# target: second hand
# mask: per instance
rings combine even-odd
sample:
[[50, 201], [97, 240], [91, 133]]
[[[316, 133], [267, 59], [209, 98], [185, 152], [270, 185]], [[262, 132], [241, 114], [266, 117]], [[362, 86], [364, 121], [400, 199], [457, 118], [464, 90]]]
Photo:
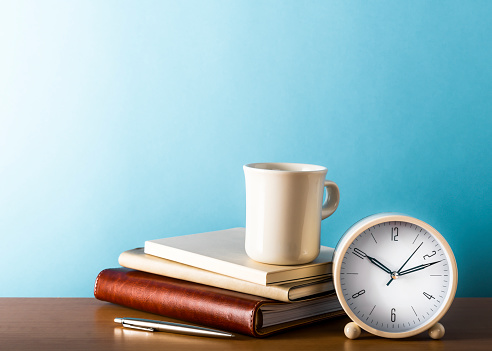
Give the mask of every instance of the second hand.
[[403, 264], [398, 271], [397, 271], [395, 275], [392, 274], [392, 278], [390, 280], [386, 285], [389, 286], [394, 279], [396, 279], [396, 278], [400, 272], [406, 264], [413, 256], [422, 245], [424, 243], [422, 242], [415, 250], [410, 256]]

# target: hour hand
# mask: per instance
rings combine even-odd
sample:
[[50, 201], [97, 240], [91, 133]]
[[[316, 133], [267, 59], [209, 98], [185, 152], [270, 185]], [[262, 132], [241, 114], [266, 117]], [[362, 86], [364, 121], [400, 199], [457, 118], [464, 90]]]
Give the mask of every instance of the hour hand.
[[391, 275], [392, 271], [386, 267], [386, 266], [376, 259], [368, 255], [359, 249], [355, 247], [354, 251], [356, 254], [366, 258], [372, 263], [387, 273]]
[[414, 267], [403, 271], [399, 273], [400, 276], [421, 270], [438, 263], [442, 261], [441, 259], [440, 261], [436, 261], [431, 263], [423, 264]]

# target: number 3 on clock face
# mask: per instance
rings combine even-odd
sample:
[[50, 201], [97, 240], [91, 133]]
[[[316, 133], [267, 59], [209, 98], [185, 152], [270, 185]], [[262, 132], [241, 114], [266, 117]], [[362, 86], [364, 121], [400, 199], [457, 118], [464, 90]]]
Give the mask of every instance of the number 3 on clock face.
[[430, 328], [444, 315], [453, 300], [457, 284], [457, 269], [453, 253], [444, 238], [433, 228], [427, 224], [412, 217], [390, 213], [384, 213], [366, 218], [357, 223], [345, 233], [336, 248], [333, 263], [334, 282], [340, 302], [351, 319], [364, 329], [376, 335], [393, 338], [411, 336]]

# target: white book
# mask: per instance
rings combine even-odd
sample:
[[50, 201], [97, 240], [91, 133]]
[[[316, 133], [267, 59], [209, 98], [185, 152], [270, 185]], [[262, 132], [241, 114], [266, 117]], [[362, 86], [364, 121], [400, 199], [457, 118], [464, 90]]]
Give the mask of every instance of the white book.
[[244, 246], [245, 238], [245, 228], [234, 228], [224, 230], [195, 234], [145, 241], [144, 253], [213, 272], [262, 285], [286, 283], [292, 281], [309, 279], [330, 274], [332, 267], [333, 248], [322, 246], [318, 257], [311, 263], [300, 265], [287, 266], [264, 264], [253, 260], [247, 256]]
[[334, 288], [331, 275], [327, 275], [307, 280], [289, 282], [282, 284], [271, 284], [266, 286], [235, 278], [172, 261], [151, 255], [145, 254], [143, 248], [137, 248], [132, 250], [128, 250], [120, 254], [119, 259], [119, 264], [124, 267], [155, 274], [193, 282], [225, 289], [287, 302], [310, 298], [314, 295], [333, 292]]

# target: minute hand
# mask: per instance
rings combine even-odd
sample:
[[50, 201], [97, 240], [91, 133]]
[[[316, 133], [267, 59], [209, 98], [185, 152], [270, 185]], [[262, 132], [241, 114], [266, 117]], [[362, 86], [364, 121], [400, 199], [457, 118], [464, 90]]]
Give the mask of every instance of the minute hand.
[[403, 271], [399, 273], [400, 277], [402, 275], [404, 275], [421, 270], [438, 263], [442, 261], [442, 260], [434, 262], [425, 264], [424, 264], [408, 269]]

